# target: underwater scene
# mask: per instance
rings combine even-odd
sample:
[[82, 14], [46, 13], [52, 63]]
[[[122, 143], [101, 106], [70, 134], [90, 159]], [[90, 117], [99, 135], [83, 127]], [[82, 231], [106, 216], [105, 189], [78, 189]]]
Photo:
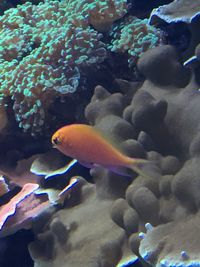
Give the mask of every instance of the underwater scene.
[[0, 0], [0, 267], [200, 267], [200, 132], [200, 46], [200, 0]]

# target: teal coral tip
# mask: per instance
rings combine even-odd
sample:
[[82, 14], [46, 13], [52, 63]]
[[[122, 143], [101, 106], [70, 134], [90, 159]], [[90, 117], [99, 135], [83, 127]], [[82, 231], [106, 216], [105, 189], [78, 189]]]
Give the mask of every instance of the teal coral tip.
[[41, 132], [45, 123], [50, 104], [54, 101], [55, 97], [73, 93], [77, 90], [81, 76], [81, 71], [85, 66], [89, 66], [101, 63], [107, 56], [105, 44], [101, 40], [102, 34], [96, 31], [100, 29], [103, 31], [110, 27], [115, 20], [123, 16], [126, 12], [127, 7], [125, 0], [87, 1], [81, 1], [77, 0], [69, 1], [56, 1], [48, 0], [35, 5], [28, 2], [15, 8], [7, 10], [0, 18], [0, 81], [1, 95], [0, 104], [3, 105], [3, 100], [6, 96], [10, 96], [14, 102], [13, 108], [19, 125], [25, 131], [29, 131], [33, 135], [37, 134]]
[[128, 53], [128, 57], [129, 57], [128, 61], [130, 66], [134, 65], [139, 57], [147, 50], [156, 46], [159, 45], [160, 39], [160, 32], [154, 27], [148, 24], [148, 20], [146, 19], [142, 20], [132, 16], [129, 16], [120, 23], [113, 27], [113, 28], [110, 32], [111, 42], [107, 48], [113, 52], [120, 53]]

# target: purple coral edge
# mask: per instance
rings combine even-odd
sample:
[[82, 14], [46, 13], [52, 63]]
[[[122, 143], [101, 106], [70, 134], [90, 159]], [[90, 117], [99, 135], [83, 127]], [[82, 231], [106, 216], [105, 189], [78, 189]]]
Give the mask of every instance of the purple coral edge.
[[153, 9], [150, 15], [148, 22], [151, 25], [155, 24], [154, 23], [155, 18], [160, 18], [158, 19], [163, 20], [168, 23], [175, 22], [175, 23], [180, 22], [184, 22], [189, 24], [190, 23], [200, 14], [199, 12], [195, 13], [193, 16], [189, 17], [185, 16], [174, 18], [173, 17], [169, 15], [165, 15], [160, 12], [163, 7], [167, 6], [169, 5], [164, 5], [157, 8]]

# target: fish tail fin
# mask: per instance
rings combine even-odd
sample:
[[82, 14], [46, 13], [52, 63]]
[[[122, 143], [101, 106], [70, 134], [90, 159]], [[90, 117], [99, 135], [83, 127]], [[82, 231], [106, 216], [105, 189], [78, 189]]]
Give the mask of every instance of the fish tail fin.
[[142, 176], [148, 179], [151, 177], [155, 176], [156, 173], [158, 173], [158, 170], [155, 170], [155, 164], [151, 161], [143, 159], [135, 159], [129, 166], [130, 170], [131, 169], [141, 176]]

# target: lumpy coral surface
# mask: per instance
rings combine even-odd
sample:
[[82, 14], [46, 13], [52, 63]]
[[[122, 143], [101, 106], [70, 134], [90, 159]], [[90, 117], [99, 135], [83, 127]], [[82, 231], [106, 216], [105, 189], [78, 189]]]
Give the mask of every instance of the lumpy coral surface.
[[[162, 1], [141, 1], [146, 7], [142, 12], [137, 1], [132, 2], [107, 0], [103, 1], [48, 1], [27, 2], [7, 11], [0, 17], [0, 111], [0, 252], [0, 264], [4, 267], [17, 267], [20, 261], [10, 264], [11, 256], [17, 251], [10, 250], [15, 232], [22, 236], [18, 246], [21, 251], [21, 244], [26, 244], [26, 252], [34, 267], [114, 267], [135, 266], [138, 258], [143, 265], [160, 267], [191, 266], [200, 266], [199, 217], [200, 202], [199, 155], [200, 140], [199, 129], [200, 98], [199, 91], [200, 60], [199, 9], [198, 0], [192, 2], [190, 10], [188, 0]], [[89, 125], [105, 135], [107, 141], [128, 157], [142, 159], [137, 169], [118, 166], [114, 169], [103, 161], [103, 166], [92, 161], [78, 162], [78, 156], [73, 160], [52, 147], [50, 135], [60, 127], [72, 123]], [[91, 155], [84, 132], [79, 131], [80, 141]], [[32, 235], [28, 245], [21, 234], [25, 232]], [[21, 267], [27, 267], [25, 258]], [[54, 140], [54, 144], [61, 142], [59, 138]], [[95, 146], [98, 154], [101, 147]], [[42, 132], [45, 127], [49, 132]], [[24, 130], [19, 130], [18, 125]], [[166, 5], [159, 7], [161, 3]]]

